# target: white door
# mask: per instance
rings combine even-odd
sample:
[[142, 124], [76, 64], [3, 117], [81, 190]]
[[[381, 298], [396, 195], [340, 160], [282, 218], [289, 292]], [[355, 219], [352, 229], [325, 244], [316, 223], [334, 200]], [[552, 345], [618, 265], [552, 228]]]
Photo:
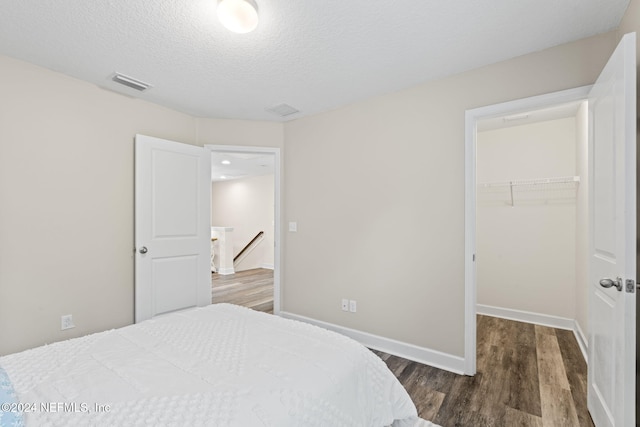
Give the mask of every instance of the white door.
[[135, 148], [135, 321], [139, 322], [159, 314], [195, 306], [203, 306], [211, 303], [210, 240], [210, 192], [211, 178], [210, 153], [203, 148], [136, 134]]
[[627, 281], [635, 281], [636, 267], [636, 86], [635, 33], [625, 35], [590, 92], [589, 100], [590, 122], [589, 214], [590, 256], [589, 310], [588, 407], [596, 427], [615, 426], [635, 426], [635, 329], [636, 305], [635, 284]]

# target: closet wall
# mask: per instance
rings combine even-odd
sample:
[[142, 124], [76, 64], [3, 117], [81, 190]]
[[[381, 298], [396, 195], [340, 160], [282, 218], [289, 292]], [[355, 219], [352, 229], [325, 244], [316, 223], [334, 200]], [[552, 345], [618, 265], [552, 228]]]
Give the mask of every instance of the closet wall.
[[577, 136], [583, 136], [575, 116], [561, 119], [480, 132], [477, 136], [477, 180], [478, 184], [477, 203], [477, 299], [479, 312], [502, 310], [525, 318], [530, 313], [572, 322], [582, 306], [576, 283], [576, 259], [578, 235], [577, 227], [581, 193], [578, 183], [538, 184], [526, 184], [526, 180], [536, 180], [554, 177], [571, 177], [577, 175], [580, 159], [581, 144], [577, 144]]

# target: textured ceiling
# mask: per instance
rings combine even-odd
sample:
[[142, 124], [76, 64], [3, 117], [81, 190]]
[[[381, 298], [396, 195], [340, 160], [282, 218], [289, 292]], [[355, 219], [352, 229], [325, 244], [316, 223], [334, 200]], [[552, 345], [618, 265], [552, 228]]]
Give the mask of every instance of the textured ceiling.
[[[260, 22], [256, 32], [240, 35], [229, 32], [215, 19], [215, 0], [0, 0], [0, 53], [34, 63], [128, 95], [134, 96], [200, 117], [275, 120], [293, 119], [331, 109], [368, 97], [405, 88], [423, 82], [615, 29], [623, 16], [629, 0], [337, 0], [258, 0]], [[116, 84], [109, 79], [116, 71], [151, 84], [152, 88], [143, 93]], [[284, 119], [264, 109], [284, 103], [301, 111]]]

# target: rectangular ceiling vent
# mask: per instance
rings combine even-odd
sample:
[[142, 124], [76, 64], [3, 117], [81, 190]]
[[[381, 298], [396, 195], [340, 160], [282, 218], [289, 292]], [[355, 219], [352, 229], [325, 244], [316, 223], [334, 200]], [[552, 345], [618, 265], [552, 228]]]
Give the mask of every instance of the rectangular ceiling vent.
[[283, 103], [269, 108], [266, 108], [266, 111], [273, 113], [280, 116], [280, 117], [284, 117], [300, 112], [297, 109], [287, 104]]
[[150, 84], [141, 81], [125, 75], [116, 72], [111, 79], [115, 82], [126, 86], [139, 91], [144, 91], [152, 87]]

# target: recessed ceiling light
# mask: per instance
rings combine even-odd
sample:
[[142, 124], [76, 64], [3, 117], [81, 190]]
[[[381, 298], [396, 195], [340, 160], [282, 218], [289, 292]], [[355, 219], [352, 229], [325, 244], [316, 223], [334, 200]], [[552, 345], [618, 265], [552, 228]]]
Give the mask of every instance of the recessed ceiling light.
[[226, 160], [222, 160], [221, 163], [221, 164], [226, 165], [230, 165], [231, 163], [230, 161], [225, 159]]

